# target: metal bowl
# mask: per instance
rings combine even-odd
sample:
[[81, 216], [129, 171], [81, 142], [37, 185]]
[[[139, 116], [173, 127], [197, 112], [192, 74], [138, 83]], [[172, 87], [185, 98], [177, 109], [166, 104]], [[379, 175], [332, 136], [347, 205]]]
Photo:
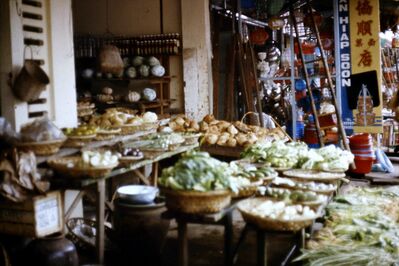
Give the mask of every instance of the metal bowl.
[[126, 185], [128, 186], [123, 186], [117, 189], [117, 197], [121, 199], [125, 202], [127, 203], [138, 204], [148, 204], [153, 203], [155, 198], [159, 192], [159, 190], [157, 187], [141, 185]]

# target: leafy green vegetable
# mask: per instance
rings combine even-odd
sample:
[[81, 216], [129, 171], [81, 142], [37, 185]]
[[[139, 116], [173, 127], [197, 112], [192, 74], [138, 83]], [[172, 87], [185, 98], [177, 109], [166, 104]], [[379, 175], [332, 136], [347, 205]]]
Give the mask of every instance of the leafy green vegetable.
[[230, 188], [230, 183], [229, 178], [232, 171], [227, 163], [223, 162], [211, 157], [207, 152], [191, 151], [182, 155], [182, 157], [174, 166], [164, 169], [159, 180], [159, 185], [176, 190], [214, 191], [212, 190], [226, 189]]

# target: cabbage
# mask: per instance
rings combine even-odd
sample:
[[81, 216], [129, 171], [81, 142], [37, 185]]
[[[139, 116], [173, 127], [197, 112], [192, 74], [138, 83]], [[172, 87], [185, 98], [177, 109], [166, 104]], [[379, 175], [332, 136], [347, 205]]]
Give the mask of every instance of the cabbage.
[[140, 56], [135, 56], [132, 60], [132, 65], [136, 67], [141, 66], [144, 62], [144, 58]]
[[160, 65], [160, 61], [155, 57], [153, 56], [151, 56], [147, 58], [147, 63], [149, 66], [153, 66]]
[[142, 77], [148, 77], [150, 73], [150, 67], [146, 65], [141, 65], [139, 68], [139, 72]]
[[160, 65], [156, 65], [151, 68], [151, 73], [153, 76], [160, 77], [164, 76], [165, 72], [165, 68], [164, 67]]

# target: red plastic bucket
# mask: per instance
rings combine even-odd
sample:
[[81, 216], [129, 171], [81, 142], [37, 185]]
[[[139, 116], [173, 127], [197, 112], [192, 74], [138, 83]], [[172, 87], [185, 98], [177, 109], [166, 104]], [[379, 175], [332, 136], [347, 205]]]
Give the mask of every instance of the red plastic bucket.
[[372, 167], [374, 159], [374, 157], [367, 157], [355, 156], [354, 160], [355, 166], [356, 164], [356, 169], [351, 169], [351, 172], [358, 174], [366, 174], [371, 172]]

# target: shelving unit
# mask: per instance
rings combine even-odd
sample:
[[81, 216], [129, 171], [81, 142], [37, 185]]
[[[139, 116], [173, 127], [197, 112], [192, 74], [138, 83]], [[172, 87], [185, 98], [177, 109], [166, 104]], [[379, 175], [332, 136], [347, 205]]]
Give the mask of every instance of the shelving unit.
[[[88, 91], [93, 95], [101, 93], [101, 88], [106, 86], [110, 87], [114, 90], [121, 100], [109, 102], [100, 102], [96, 100], [97, 109], [100, 110], [110, 107], [127, 107], [137, 109], [141, 112], [150, 110], [162, 115], [168, 115], [170, 112], [170, 105], [175, 100], [170, 98], [170, 84], [172, 79], [177, 77], [169, 75], [170, 56], [180, 56], [180, 35], [175, 33], [173, 34], [168, 34], [146, 35], [133, 37], [121, 36], [110, 37], [94, 36], [79, 36], [75, 38], [75, 52], [77, 55], [76, 61], [77, 87], [79, 92]], [[102, 77], [82, 78], [81, 73], [86, 69], [96, 69], [97, 64], [97, 60], [96, 56], [103, 44], [111, 44], [118, 47], [122, 58], [127, 58], [131, 59], [135, 56], [155, 56], [160, 62], [165, 69], [165, 75], [161, 77], [156, 77], [152, 76], [146, 77], [129, 78], [124, 76], [120, 78], [115, 77], [109, 78]], [[123, 100], [124, 96], [128, 94], [130, 89], [141, 93], [141, 90], [148, 87], [155, 90], [157, 95], [156, 100], [151, 102], [141, 100], [137, 102], [127, 102]]]

